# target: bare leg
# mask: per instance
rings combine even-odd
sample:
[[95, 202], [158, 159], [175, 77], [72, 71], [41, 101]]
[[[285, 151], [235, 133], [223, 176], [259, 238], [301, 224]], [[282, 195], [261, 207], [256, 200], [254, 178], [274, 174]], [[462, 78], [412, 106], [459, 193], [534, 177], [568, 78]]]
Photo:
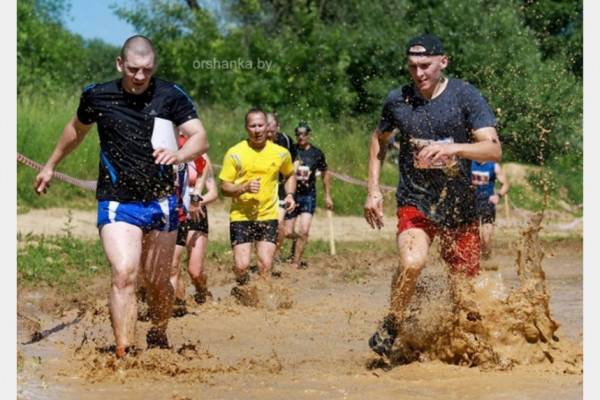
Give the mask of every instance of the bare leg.
[[276, 244], [271, 242], [265, 241], [260, 241], [256, 243], [257, 255], [260, 262], [259, 263], [260, 268], [259, 273], [262, 278], [267, 278], [272, 266], [273, 262], [273, 258], [276, 246]]
[[413, 228], [402, 232], [397, 237], [397, 244], [399, 252], [399, 266], [392, 280], [390, 307], [390, 313], [393, 314], [398, 323], [402, 320], [404, 312], [415, 290], [417, 280], [422, 270], [425, 266], [430, 243], [430, 239], [426, 232], [420, 229]]
[[293, 262], [292, 263], [293, 267], [299, 268], [301, 259], [306, 245], [308, 240], [309, 233], [312, 220], [312, 214], [308, 213], [301, 213], [298, 218], [298, 237], [295, 242]]
[[277, 243], [274, 257], [280, 254], [283, 245], [286, 237], [285, 216], [286, 212], [284, 208], [279, 207], [278, 210], [279, 214], [278, 215], [278, 230]]
[[174, 297], [174, 289], [170, 282], [171, 268], [175, 246], [176, 235], [177, 231], [169, 232], [162, 232], [154, 230], [144, 234], [143, 245], [142, 262], [148, 285], [148, 303], [150, 316], [154, 327], [164, 333], [171, 315]]
[[234, 269], [234, 273], [239, 282], [244, 276], [247, 272], [250, 265], [252, 247], [252, 243], [244, 243], [233, 246], [234, 263], [235, 263]]
[[175, 298], [182, 300], [185, 298], [185, 289], [182, 282], [180, 278], [181, 260], [182, 260], [183, 252], [185, 248], [184, 246], [176, 245], [174, 252], [173, 261], [171, 267], [170, 280], [171, 284], [175, 291]]
[[428, 250], [430, 245], [430, 239], [426, 232], [421, 229], [413, 228], [402, 232], [397, 237], [397, 242], [399, 253], [399, 266], [392, 280], [390, 307], [390, 312], [384, 319], [376, 331], [369, 340], [369, 345], [373, 351], [382, 356], [389, 355], [396, 337], [406, 309], [415, 290], [417, 280], [426, 263]]
[[291, 257], [293, 258], [294, 251], [295, 247], [296, 235], [294, 231], [295, 227], [295, 223], [297, 218], [292, 218], [290, 219], [285, 219], [284, 222], [284, 229], [285, 237], [294, 240], [292, 241], [291, 252]]
[[207, 246], [208, 238], [206, 234], [196, 231], [189, 231], [187, 239], [187, 243], [189, 259], [188, 264], [188, 272], [197, 293], [206, 292], [207, 286], [207, 277], [204, 270], [204, 259]]
[[485, 223], [481, 225], [481, 250], [482, 256], [485, 260], [491, 256], [491, 240], [494, 228], [494, 225], [490, 223]]
[[125, 348], [133, 343], [135, 324], [137, 317], [137, 303], [135, 295], [136, 281], [139, 270], [142, 250], [142, 241], [143, 233], [138, 227], [122, 222], [117, 222], [102, 226], [100, 230], [100, 237], [103, 248], [111, 267], [112, 276], [111, 289], [109, 297], [109, 309], [116, 342], [118, 356], [124, 355]]

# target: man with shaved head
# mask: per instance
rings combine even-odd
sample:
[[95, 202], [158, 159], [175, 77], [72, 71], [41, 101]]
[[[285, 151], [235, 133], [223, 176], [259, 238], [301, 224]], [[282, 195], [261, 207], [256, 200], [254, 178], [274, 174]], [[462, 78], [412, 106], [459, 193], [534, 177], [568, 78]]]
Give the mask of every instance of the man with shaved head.
[[[67, 123], [59, 140], [42, 171], [36, 176], [35, 189], [38, 194], [46, 193], [56, 166], [81, 143], [93, 124], [97, 124], [100, 146], [99, 174], [96, 195], [98, 202], [97, 224], [102, 245], [112, 270], [112, 280], [109, 298], [109, 307], [116, 344], [115, 354], [119, 358], [124, 357], [134, 345], [134, 330], [137, 317], [136, 284], [139, 275], [143, 272], [152, 326], [146, 335], [147, 347], [169, 348], [166, 330], [174, 298], [174, 290], [169, 280], [178, 224], [176, 205], [174, 165], [195, 159], [208, 150], [206, 134], [191, 98], [177, 85], [154, 77], [156, 57], [152, 42], [144, 36], [136, 35], [126, 40], [116, 61], [116, 67], [122, 77], [108, 82], [88, 85], [82, 93], [76, 115]], [[175, 128], [188, 138], [184, 146], [178, 149], [175, 133]]]
[[[274, 143], [287, 149], [290, 153], [292, 161], [296, 167], [296, 147], [290, 137], [286, 134], [280, 131], [280, 126], [277, 114], [272, 112], [266, 113], [267, 121], [266, 129], [267, 139], [273, 141]], [[286, 213], [287, 203], [285, 199], [287, 194], [284, 187], [286, 178], [280, 174], [279, 178], [278, 194], [279, 202], [278, 227], [277, 247], [275, 253], [276, 257], [280, 251], [285, 238], [286, 233], [284, 223], [284, 218]], [[281, 272], [275, 264], [273, 266], [273, 274], [276, 276], [281, 275]]]

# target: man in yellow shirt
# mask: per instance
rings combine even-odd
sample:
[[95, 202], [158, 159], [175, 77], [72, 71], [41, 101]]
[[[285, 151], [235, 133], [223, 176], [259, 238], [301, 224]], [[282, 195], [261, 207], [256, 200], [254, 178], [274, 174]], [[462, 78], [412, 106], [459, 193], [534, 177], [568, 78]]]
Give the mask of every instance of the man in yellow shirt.
[[224, 156], [223, 165], [220, 175], [222, 194], [232, 198], [230, 214], [230, 237], [234, 256], [236, 281], [242, 286], [249, 281], [248, 269], [251, 259], [252, 244], [256, 241], [256, 247], [260, 276], [266, 278], [272, 266], [277, 239], [278, 221], [278, 177], [280, 172], [286, 179], [284, 186], [286, 194], [287, 211], [293, 210], [295, 206], [294, 197], [296, 182], [291, 156], [288, 150], [266, 139], [266, 114], [261, 109], [251, 109], [246, 113], [245, 122], [248, 139], [242, 141], [229, 149]]

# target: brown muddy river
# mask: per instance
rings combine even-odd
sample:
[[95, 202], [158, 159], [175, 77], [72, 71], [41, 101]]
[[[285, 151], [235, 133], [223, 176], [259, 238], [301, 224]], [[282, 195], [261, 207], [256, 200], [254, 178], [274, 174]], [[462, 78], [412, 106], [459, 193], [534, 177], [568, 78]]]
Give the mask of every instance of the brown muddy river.
[[[241, 306], [228, 294], [234, 282], [228, 267], [209, 264], [210, 285], [215, 299], [203, 306], [188, 303], [189, 314], [171, 320], [168, 331], [173, 350], [145, 350], [145, 333], [150, 323], [137, 321], [136, 345], [142, 350], [138, 355], [117, 361], [108, 349], [113, 340], [105, 297], [109, 281], [98, 283], [98, 298], [86, 300], [85, 305], [65, 306], [61, 316], [42, 305], [53, 302], [52, 294], [20, 290], [19, 295], [19, 313], [18, 350], [21, 368], [18, 374], [18, 398], [26, 399], [328, 399], [582, 399], [582, 246], [580, 238], [544, 243], [546, 256], [542, 263], [545, 272], [550, 316], [561, 325], [555, 333], [558, 341], [530, 343], [515, 339], [513, 347], [498, 339], [497, 352], [521, 361], [504, 368], [457, 366], [434, 360], [425, 360], [383, 369], [370, 367], [377, 358], [368, 348], [367, 341], [387, 308], [391, 277], [396, 263], [393, 257], [372, 250], [359, 255], [311, 258], [308, 270], [294, 271], [284, 268], [283, 277], [259, 288], [260, 302], [258, 307]], [[515, 237], [507, 237], [496, 243], [494, 257], [483, 265], [488, 267], [479, 278], [500, 287], [507, 293], [521, 285], [515, 267]], [[63, 327], [39, 342], [23, 345], [35, 330], [45, 330], [74, 320], [78, 322]], [[423, 276], [424, 281], [444, 275], [443, 267], [434, 258]], [[482, 317], [503, 311], [498, 307]]]

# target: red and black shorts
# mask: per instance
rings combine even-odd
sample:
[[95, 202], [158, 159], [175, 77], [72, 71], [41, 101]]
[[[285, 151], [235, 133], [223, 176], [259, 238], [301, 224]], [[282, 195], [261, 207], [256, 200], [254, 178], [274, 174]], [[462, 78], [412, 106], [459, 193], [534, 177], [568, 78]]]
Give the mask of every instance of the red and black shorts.
[[432, 241], [438, 233], [441, 241], [441, 253], [442, 257], [449, 265], [454, 272], [462, 272], [469, 276], [474, 276], [478, 274], [480, 269], [479, 261], [480, 257], [480, 240], [478, 222], [474, 222], [470, 224], [462, 225], [457, 228], [452, 229], [439, 227], [435, 224], [422, 212], [413, 206], [402, 206], [397, 209], [398, 224], [397, 225], [397, 233], [399, 234], [406, 230], [413, 228], [423, 229]]

